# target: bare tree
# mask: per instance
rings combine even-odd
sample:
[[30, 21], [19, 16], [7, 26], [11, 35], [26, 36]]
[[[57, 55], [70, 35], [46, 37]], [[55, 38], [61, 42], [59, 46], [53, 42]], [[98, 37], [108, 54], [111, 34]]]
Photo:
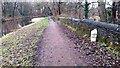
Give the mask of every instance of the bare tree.
[[113, 23], [115, 23], [116, 15], [117, 7], [116, 9], [117, 5], [116, 7], [116, 2], [113, 2], [112, 7], [112, 15]]
[[118, 3], [118, 19], [120, 19], [120, 0]]
[[100, 21], [105, 22], [107, 21], [107, 19], [105, 7], [105, 2], [98, 2], [99, 10], [98, 8], [100, 19]]
[[13, 19], [15, 15], [15, 11], [17, 7], [17, 2], [12, 3], [14, 4], [13, 7], [13, 15], [12, 13]]

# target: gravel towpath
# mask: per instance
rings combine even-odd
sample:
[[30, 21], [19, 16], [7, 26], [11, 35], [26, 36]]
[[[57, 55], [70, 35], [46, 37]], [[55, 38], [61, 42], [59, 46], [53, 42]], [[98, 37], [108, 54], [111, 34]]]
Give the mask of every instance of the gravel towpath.
[[49, 21], [49, 25], [46, 29], [43, 35], [42, 41], [41, 41], [37, 50], [36, 61], [37, 64], [41, 66], [76, 66], [80, 65], [84, 66], [88, 65], [83, 58], [81, 60], [82, 54], [81, 52], [81, 57], [80, 55], [79, 57], [80, 53], [78, 54], [76, 53], [79, 53], [75, 50], [74, 49], [74, 43], [70, 41], [68, 37], [66, 37], [64, 33], [63, 34], [62, 30], [57, 23], [55, 23], [51, 18]]

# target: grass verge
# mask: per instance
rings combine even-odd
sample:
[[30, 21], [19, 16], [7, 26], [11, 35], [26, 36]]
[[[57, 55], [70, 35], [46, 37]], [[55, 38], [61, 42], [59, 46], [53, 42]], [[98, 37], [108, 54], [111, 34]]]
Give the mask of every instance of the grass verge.
[[46, 18], [40, 21], [33, 23], [22, 28], [17, 30], [18, 31], [12, 32], [1, 38], [2, 42], [1, 46], [3, 47], [0, 48], [0, 52], [2, 52], [2, 56], [1, 54], [0, 57], [2, 57], [2, 59], [0, 61], [0, 66], [19, 66], [17, 65], [24, 66], [30, 66], [34, 64], [32, 61], [32, 57], [35, 55], [35, 51], [33, 49], [37, 47], [36, 43], [37, 44], [40, 40], [40, 37], [42, 33], [48, 24], [48, 19], [46, 16]]

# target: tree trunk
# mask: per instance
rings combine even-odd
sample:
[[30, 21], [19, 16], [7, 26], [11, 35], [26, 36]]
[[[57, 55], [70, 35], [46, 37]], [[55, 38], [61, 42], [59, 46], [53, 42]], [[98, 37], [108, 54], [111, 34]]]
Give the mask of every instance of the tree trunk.
[[60, 11], [61, 7], [60, 9], [61, 3], [60, 1], [58, 4], [58, 15], [62, 14], [61, 13], [61, 9]]
[[105, 7], [105, 2], [100, 2], [98, 3], [99, 9], [99, 14], [101, 23], [102, 22], [106, 22], [107, 20], [106, 12]]
[[75, 3], [75, 17], [77, 17], [77, 9], [78, 11], [77, 7], [77, 3]]
[[116, 2], [113, 2], [112, 7], [112, 19], [114, 24], [116, 21], [116, 15], [117, 7], [116, 9], [117, 5], [116, 7]]
[[118, 3], [118, 19], [120, 19], [120, 0]]
[[[2, 36], [2, 32], [3, 34], [2, 27], [2, 20], [1, 22], [2, 18], [1, 15], [2, 17], [2, 10], [0, 10], [0, 39]], [[2, 5], [1, 4], [3, 3], [0, 3], [0, 9], [2, 9]]]
[[14, 5], [13, 14], [13, 18], [15, 15], [16, 5], [17, 3], [15, 1]]

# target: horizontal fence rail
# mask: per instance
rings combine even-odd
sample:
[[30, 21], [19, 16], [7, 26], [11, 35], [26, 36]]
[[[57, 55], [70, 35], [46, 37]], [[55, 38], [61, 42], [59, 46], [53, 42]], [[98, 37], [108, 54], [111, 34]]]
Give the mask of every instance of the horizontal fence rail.
[[64, 19], [68, 19], [75, 22], [85, 23], [86, 24], [96, 26], [103, 29], [115, 32], [115, 33], [119, 33], [120, 35], [120, 25], [108, 23], [102, 22], [98, 22], [86, 19], [81, 19], [68, 17], [58, 17]]

